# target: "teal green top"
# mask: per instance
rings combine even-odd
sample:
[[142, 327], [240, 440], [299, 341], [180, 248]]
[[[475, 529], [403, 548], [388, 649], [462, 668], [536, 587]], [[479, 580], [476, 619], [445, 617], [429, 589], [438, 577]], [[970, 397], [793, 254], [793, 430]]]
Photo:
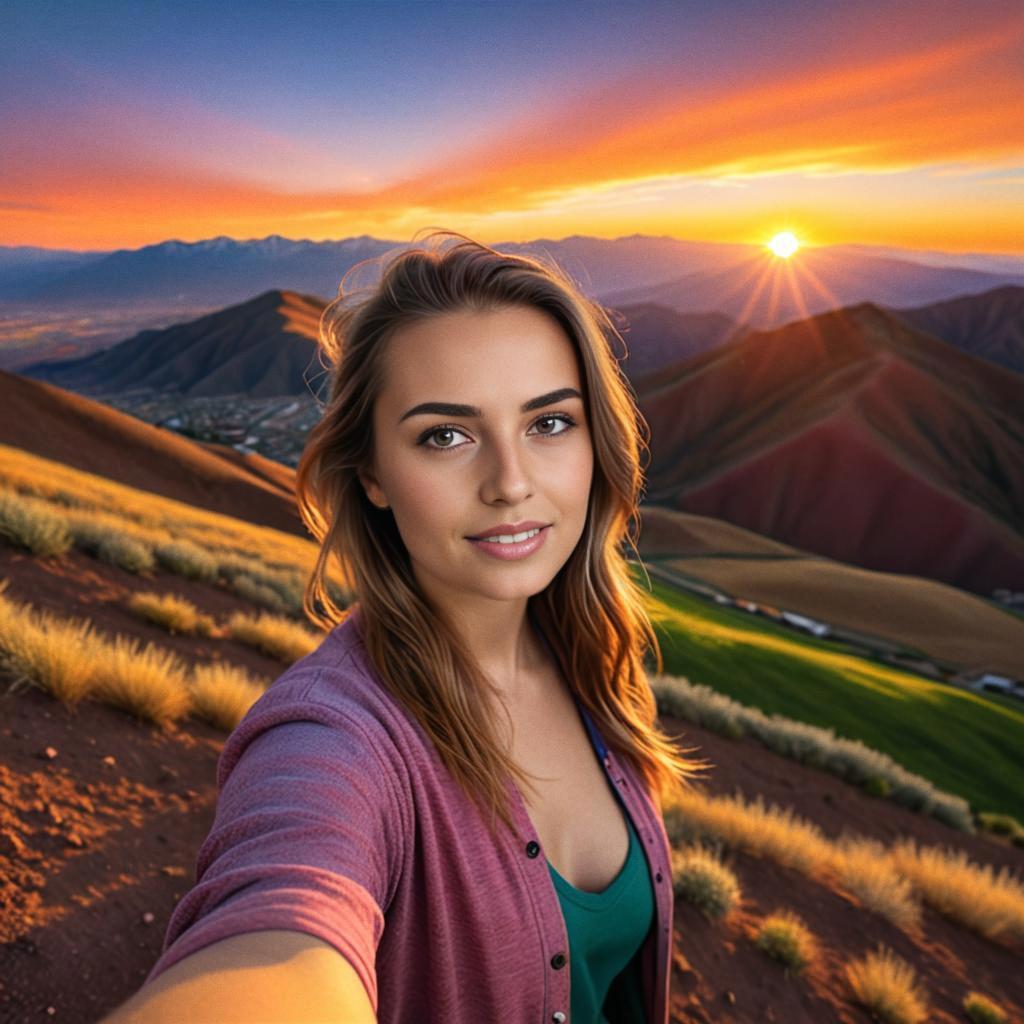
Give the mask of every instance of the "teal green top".
[[[626, 860], [618, 875], [604, 890], [594, 893], [573, 887], [548, 861], [548, 866], [561, 906], [567, 930], [570, 950], [570, 1021], [574, 1024], [646, 1024], [638, 969], [640, 949], [654, 919], [654, 901], [648, 868], [642, 846], [628, 814], [624, 809], [629, 835], [629, 849]], [[612, 1001], [605, 998], [620, 974], [622, 979], [616, 987], [627, 1009], [624, 1015], [617, 1014], [611, 1023], [608, 1017]]]

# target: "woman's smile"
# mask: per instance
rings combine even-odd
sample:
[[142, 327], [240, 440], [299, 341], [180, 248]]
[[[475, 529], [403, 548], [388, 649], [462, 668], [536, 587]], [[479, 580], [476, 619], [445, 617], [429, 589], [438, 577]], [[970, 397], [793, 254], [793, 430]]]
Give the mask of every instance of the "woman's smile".
[[537, 551], [543, 545], [551, 526], [547, 526], [516, 535], [511, 539], [506, 535], [484, 539], [467, 538], [477, 549], [492, 557], [508, 560], [517, 560], [525, 558]]

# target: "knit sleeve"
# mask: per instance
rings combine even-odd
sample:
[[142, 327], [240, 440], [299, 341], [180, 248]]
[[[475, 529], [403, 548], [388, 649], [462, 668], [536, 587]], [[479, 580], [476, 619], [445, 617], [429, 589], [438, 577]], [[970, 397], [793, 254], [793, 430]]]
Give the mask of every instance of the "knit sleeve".
[[302, 930], [329, 943], [354, 966], [377, 1012], [376, 951], [383, 932], [385, 914], [401, 872], [403, 856], [403, 817], [395, 758], [384, 753], [371, 718], [336, 707], [307, 701], [284, 706], [269, 704], [265, 711], [247, 716], [226, 741], [218, 768], [219, 790], [214, 823], [197, 856], [196, 883], [175, 908], [167, 929], [162, 954], [148, 975], [147, 982], [178, 961], [208, 945], [233, 935], [270, 929]]

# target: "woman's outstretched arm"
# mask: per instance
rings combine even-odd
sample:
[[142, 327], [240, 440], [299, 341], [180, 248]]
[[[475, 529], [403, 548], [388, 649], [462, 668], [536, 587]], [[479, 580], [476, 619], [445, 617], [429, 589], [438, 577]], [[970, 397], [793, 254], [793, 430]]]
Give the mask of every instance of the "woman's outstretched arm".
[[266, 930], [236, 935], [205, 947], [167, 968], [99, 1024], [290, 1024], [376, 1024], [371, 1001], [355, 969], [334, 947], [310, 934], [288, 930]]

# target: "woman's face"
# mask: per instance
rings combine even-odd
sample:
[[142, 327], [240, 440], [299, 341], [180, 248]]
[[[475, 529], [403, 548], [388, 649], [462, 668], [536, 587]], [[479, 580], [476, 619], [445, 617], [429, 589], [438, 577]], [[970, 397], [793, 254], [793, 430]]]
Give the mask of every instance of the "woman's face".
[[[374, 406], [374, 465], [359, 476], [373, 504], [390, 507], [419, 583], [427, 595], [456, 610], [467, 602], [523, 600], [545, 589], [577, 546], [585, 524], [593, 471], [593, 450], [574, 345], [554, 318], [534, 307], [506, 306], [488, 313], [459, 311], [405, 326], [391, 337], [385, 357], [385, 385]], [[545, 524], [541, 546], [523, 558], [498, 558], [466, 539], [503, 524], [519, 524], [527, 520]], [[438, 404], [466, 409], [423, 409]]]

